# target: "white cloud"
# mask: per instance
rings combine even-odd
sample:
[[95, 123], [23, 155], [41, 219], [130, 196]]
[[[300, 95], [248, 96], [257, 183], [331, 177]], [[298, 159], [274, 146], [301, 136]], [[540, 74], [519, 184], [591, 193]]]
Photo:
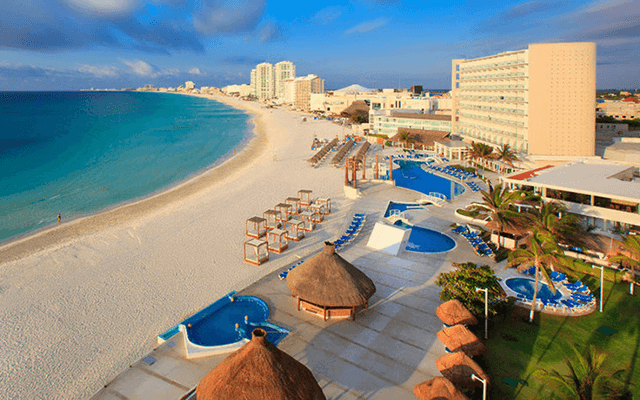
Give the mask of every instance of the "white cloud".
[[155, 77], [157, 72], [155, 67], [148, 63], [144, 61], [140, 60], [134, 61], [123, 60], [121, 61], [130, 68], [131, 72], [139, 76], [144, 77]]
[[109, 16], [118, 16], [125, 15], [139, 8], [142, 2], [139, 0], [61, 0], [67, 5], [76, 12], [86, 15], [98, 17]]
[[201, 72], [199, 68], [195, 67], [188, 70], [188, 71], [189, 74], [194, 75], [205, 75], [205, 74]]
[[341, 16], [342, 12], [338, 7], [329, 6], [317, 12], [312, 18], [315, 21], [322, 24], [326, 24], [331, 22], [335, 20]]
[[78, 71], [82, 73], [89, 74], [93, 75], [98, 78], [113, 77], [119, 76], [116, 68], [111, 66], [97, 66], [85, 64], [78, 68]]
[[262, 43], [267, 43], [273, 41], [278, 38], [280, 32], [279, 27], [275, 24], [269, 21], [261, 30], [259, 36], [259, 41]]
[[390, 20], [386, 18], [380, 18], [375, 20], [363, 22], [346, 31], [344, 35], [359, 34], [366, 33], [380, 28], [386, 25]]
[[196, 30], [202, 34], [213, 35], [217, 35], [227, 33], [249, 32], [255, 28], [262, 18], [266, 7], [266, 0], [225, 0], [221, 1], [201, 0], [203, 4], [199, 10], [193, 16], [193, 23]]

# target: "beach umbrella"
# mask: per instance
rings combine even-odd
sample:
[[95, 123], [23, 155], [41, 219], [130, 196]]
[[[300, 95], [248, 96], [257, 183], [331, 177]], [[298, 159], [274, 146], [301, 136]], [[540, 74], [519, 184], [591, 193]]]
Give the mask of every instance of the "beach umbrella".
[[441, 376], [437, 376], [431, 380], [423, 382], [415, 386], [413, 391], [416, 397], [420, 400], [468, 400], [468, 398], [461, 392], [447, 379]]
[[473, 386], [482, 385], [479, 381], [471, 379], [471, 375], [473, 374], [485, 380], [489, 383], [489, 376], [484, 372], [480, 366], [464, 353], [459, 351], [453, 353], [447, 354], [441, 357], [436, 360], [436, 366], [442, 375], [454, 384], [461, 386]]
[[266, 340], [266, 331], [259, 328], [253, 331], [252, 340], [231, 354], [205, 376], [196, 387], [196, 400], [276, 399], [287, 400], [327, 400], [310, 370], [304, 365]]
[[330, 242], [325, 242], [324, 247], [320, 252], [290, 272], [287, 277], [287, 285], [293, 296], [320, 307], [351, 308], [368, 305], [368, 299], [377, 291], [374, 282], [362, 272], [335, 252], [335, 245]]
[[450, 351], [454, 352], [460, 350], [469, 355], [478, 355], [486, 353], [486, 346], [471, 332], [463, 325], [458, 324], [451, 327], [445, 328], [437, 333], [437, 335], [440, 340]]
[[468, 325], [474, 325], [478, 323], [478, 321], [474, 315], [457, 299], [453, 299], [446, 302], [437, 307], [436, 312], [437, 316], [448, 326], [459, 324]]

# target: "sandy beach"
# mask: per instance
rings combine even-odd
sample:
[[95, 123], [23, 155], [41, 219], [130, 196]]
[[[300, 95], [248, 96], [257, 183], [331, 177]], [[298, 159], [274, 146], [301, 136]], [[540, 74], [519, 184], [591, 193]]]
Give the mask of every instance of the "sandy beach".
[[350, 206], [342, 192], [343, 171], [332, 167], [311, 168], [306, 161], [313, 153], [310, 147], [313, 137], [328, 138], [345, 135], [343, 128], [326, 121], [302, 120], [301, 115], [235, 99], [215, 98], [255, 115], [255, 135], [244, 149], [222, 164], [155, 196], [96, 215], [72, 221], [0, 247], [0, 371], [0, 398], [22, 399], [45, 398], [87, 398], [134, 361], [153, 348], [158, 334], [232, 290], [238, 290], [314, 249], [332, 232], [313, 233], [297, 246], [259, 267], [246, 264], [242, 258], [246, 218], [261, 214], [301, 189], [312, 189], [316, 197], [330, 197], [338, 209]]

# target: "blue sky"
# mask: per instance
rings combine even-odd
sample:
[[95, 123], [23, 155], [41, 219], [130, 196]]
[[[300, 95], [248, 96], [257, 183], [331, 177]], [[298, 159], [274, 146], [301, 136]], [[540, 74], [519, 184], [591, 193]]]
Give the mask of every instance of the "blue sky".
[[222, 86], [235, 83], [249, 83], [250, 70], [259, 62], [289, 60], [296, 64], [298, 76], [314, 73], [325, 79], [326, 89], [335, 89], [356, 83], [368, 87], [408, 87], [415, 84], [430, 88], [450, 88], [451, 59], [478, 57], [504, 51], [526, 48], [529, 43], [565, 41], [595, 41], [598, 45], [597, 88], [640, 88], [640, 0], [556, 1], [430, 1], [374, 0], [289, 2], [269, 0], [4, 0], [0, 19], [0, 90], [73, 90], [92, 87], [103, 88], [137, 87], [149, 83], [158, 86], [176, 86], [191, 79], [199, 86]]

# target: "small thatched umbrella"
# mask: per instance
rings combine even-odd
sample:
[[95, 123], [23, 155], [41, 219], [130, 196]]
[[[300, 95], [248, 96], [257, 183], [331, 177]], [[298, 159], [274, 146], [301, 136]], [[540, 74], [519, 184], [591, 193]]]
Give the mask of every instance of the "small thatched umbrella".
[[246, 399], [327, 400], [310, 370], [305, 366], [266, 340], [266, 331], [258, 328], [253, 331], [252, 340], [241, 348], [232, 353], [200, 381], [196, 389], [196, 400]]
[[423, 382], [415, 386], [413, 391], [416, 397], [420, 400], [468, 400], [468, 398], [461, 392], [447, 379], [441, 376], [437, 376], [431, 380]]
[[361, 271], [335, 253], [335, 244], [326, 241], [324, 248], [316, 255], [288, 273], [287, 284], [293, 296], [298, 298], [298, 310], [302, 304], [306, 310], [323, 315], [325, 320], [328, 316], [350, 316], [355, 319], [355, 307], [368, 306], [368, 300], [376, 291], [375, 283]]
[[463, 352], [459, 351], [439, 357], [436, 361], [436, 366], [442, 375], [455, 384], [461, 386], [473, 386], [482, 385], [482, 383], [471, 378], [472, 373], [488, 382], [489, 384], [489, 377], [476, 362], [475, 362]]
[[450, 326], [458, 324], [469, 325], [474, 325], [478, 323], [478, 321], [474, 315], [457, 299], [453, 299], [446, 302], [437, 307], [436, 312], [437, 316], [447, 325]]
[[486, 346], [472, 333], [463, 325], [455, 325], [451, 327], [445, 328], [437, 333], [437, 335], [441, 342], [452, 352], [460, 350], [469, 355], [478, 355], [486, 353]]

